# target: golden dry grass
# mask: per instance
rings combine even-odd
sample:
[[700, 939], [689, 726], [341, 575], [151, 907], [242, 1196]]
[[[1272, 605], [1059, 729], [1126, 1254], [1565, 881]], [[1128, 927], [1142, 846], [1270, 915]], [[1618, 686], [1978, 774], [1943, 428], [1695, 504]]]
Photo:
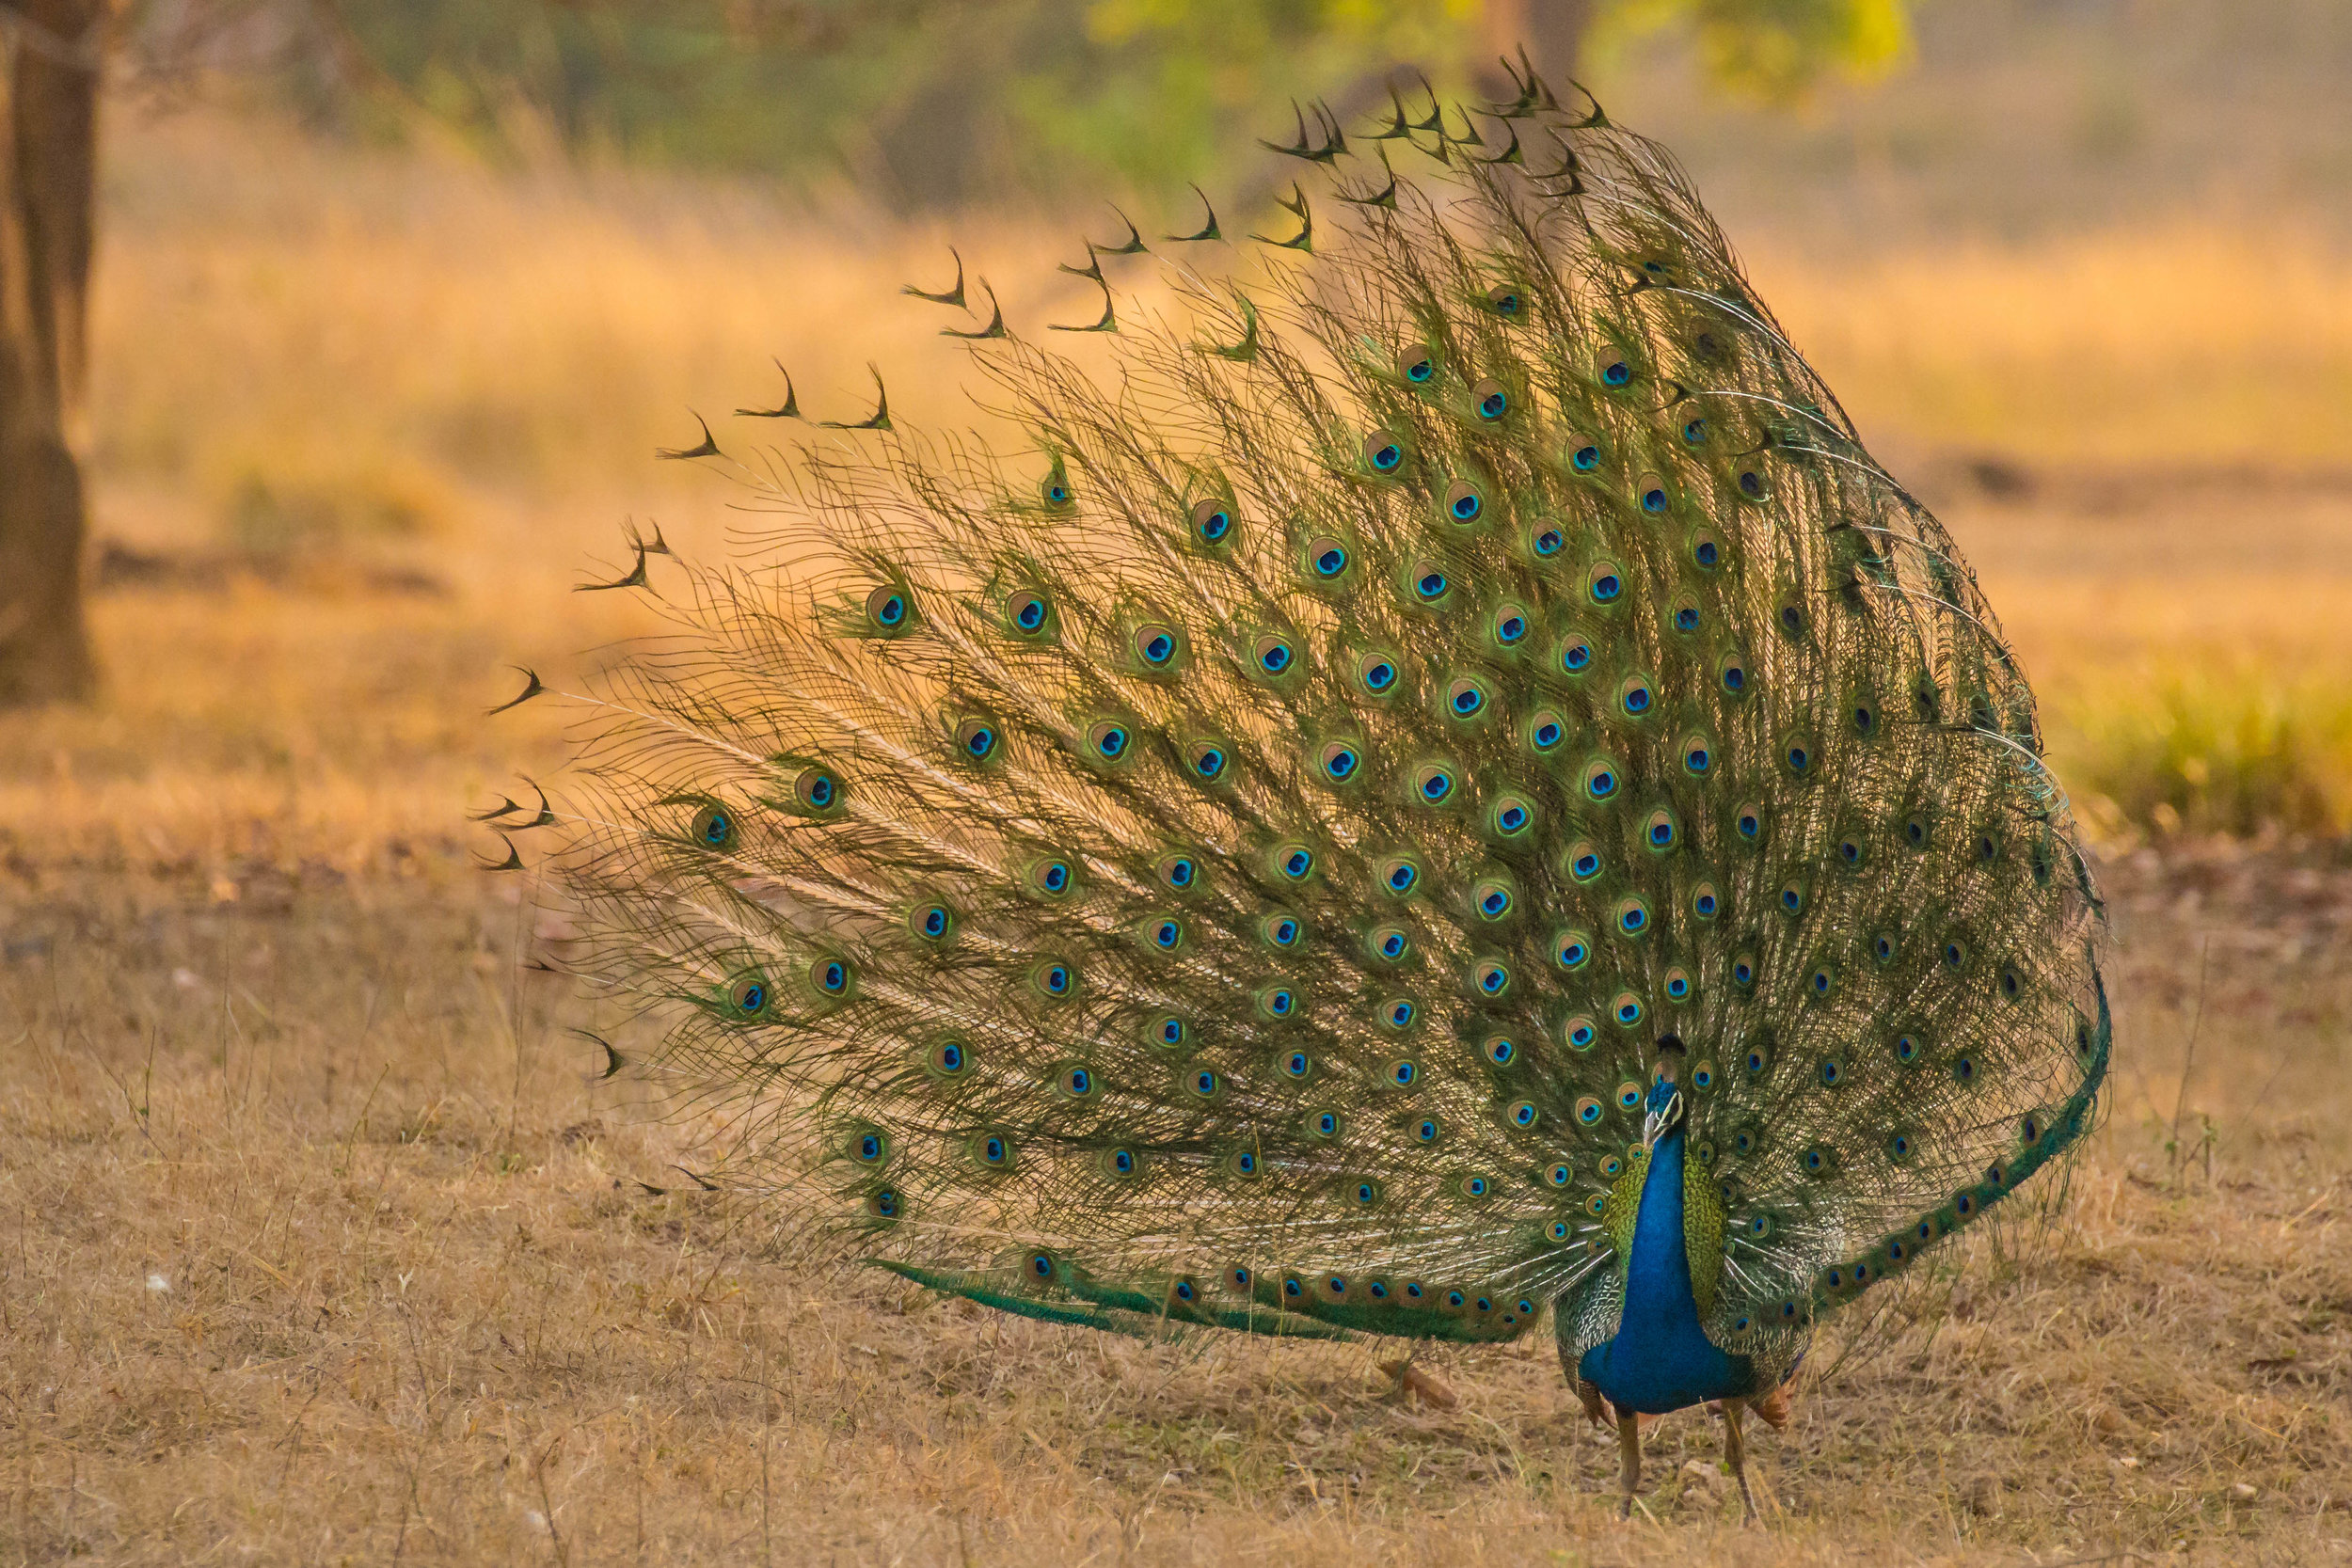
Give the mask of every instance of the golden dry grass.
[[[291, 139], [200, 122], [130, 135], [114, 168], [94, 404], [102, 531], [156, 555], [163, 578], [98, 599], [110, 690], [91, 710], [0, 718], [0, 1561], [520, 1562], [2057, 1561], [2133, 1556], [2318, 1563], [2352, 1557], [2352, 1271], [2342, 1241], [2352, 1195], [2352, 873], [2322, 848], [2136, 847], [2154, 801], [2107, 818], [2120, 1048], [2112, 1108], [2058, 1228], [1908, 1296], [1893, 1339], [1867, 1357], [1816, 1356], [1791, 1433], [1756, 1444], [1776, 1508], [1766, 1531], [1735, 1531], [1704, 1418], [1671, 1418], [1656, 1439], [1650, 1514], [1625, 1528], [1606, 1514], [1612, 1444], [1583, 1428], [1547, 1355], [1447, 1353], [1434, 1363], [1464, 1399], [1453, 1412], [1394, 1403], [1367, 1347], [1128, 1343], [944, 1307], [879, 1277], [826, 1275], [771, 1247], [760, 1216], [683, 1176], [697, 1128], [653, 1122], [589, 1071], [560, 991], [516, 971], [525, 884], [478, 876], [460, 812], [560, 754], [529, 710], [485, 724], [514, 660], [555, 672], [632, 623], [628, 608], [564, 589], [627, 511], [711, 542], [730, 492], [643, 455], [699, 407], [768, 395], [767, 352], [806, 368], [803, 392], [853, 403], [866, 356], [930, 365], [931, 320], [888, 294], [909, 267], [935, 268], [934, 237], [803, 221], [730, 191], [666, 191], [326, 154]], [[2344, 684], [2352, 664], [2352, 528], [2339, 480], [2352, 434], [2294, 416], [2344, 388], [2345, 270], [2314, 245], [2190, 233], [2036, 254], [1867, 259], [1835, 289], [1762, 245], [1758, 280], [1855, 409], [1951, 519], [2047, 696], [2061, 770], [2090, 775], [2152, 743], [2168, 670]], [[1038, 245], [981, 235], [1010, 308], [1057, 306]], [[2275, 296], [2229, 287], [2258, 253], [2302, 280]], [[894, 406], [952, 412], [946, 381], [894, 377]], [[2008, 454], [2026, 483], [1974, 479], [1949, 450]], [[2193, 319], [2180, 337], [2146, 331], [2156, 303]], [[2226, 399], [2177, 380], [2215, 363]]]

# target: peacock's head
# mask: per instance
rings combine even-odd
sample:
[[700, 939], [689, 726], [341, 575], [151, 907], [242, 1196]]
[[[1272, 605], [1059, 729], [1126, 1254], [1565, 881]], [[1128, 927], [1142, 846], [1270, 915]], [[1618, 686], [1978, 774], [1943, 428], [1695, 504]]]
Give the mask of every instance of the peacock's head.
[[1644, 1150], [1654, 1150], [1660, 1140], [1680, 1126], [1686, 1110], [1676, 1081], [1685, 1047], [1677, 1035], [1666, 1034], [1657, 1041], [1658, 1059], [1655, 1078], [1648, 1093], [1644, 1126]]

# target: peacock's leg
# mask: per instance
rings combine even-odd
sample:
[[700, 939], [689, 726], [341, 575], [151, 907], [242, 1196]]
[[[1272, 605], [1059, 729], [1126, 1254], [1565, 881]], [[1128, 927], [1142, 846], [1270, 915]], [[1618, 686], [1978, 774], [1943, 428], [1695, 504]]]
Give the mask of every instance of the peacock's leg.
[[1641, 1471], [1641, 1442], [1636, 1413], [1629, 1409], [1620, 1409], [1617, 1417], [1621, 1456], [1621, 1481], [1620, 1518], [1630, 1518]]
[[1737, 1399], [1724, 1399], [1721, 1404], [1725, 1426], [1724, 1450], [1726, 1461], [1738, 1484], [1743, 1506], [1743, 1526], [1759, 1525], [1760, 1519], [1746, 1473], [1744, 1460], [1744, 1442], [1740, 1423], [1744, 1402]]

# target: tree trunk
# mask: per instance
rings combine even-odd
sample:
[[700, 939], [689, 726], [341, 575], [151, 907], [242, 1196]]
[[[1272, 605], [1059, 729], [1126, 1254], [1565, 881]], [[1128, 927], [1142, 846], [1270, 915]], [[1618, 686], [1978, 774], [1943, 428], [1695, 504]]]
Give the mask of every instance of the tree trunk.
[[1595, 0], [1484, 0], [1481, 33], [1485, 57], [1472, 63], [1481, 89], [1502, 101], [1517, 96], [1500, 62], [1507, 58], [1516, 70], [1522, 47], [1536, 71], [1556, 91], [1565, 94], [1566, 83], [1575, 76], [1583, 39], [1593, 19]]
[[68, 418], [83, 392], [87, 294], [92, 248], [99, 45], [104, 0], [0, 0], [0, 706], [86, 697], [96, 678], [83, 614], [81, 577], [87, 516], [81, 472], [67, 437]]

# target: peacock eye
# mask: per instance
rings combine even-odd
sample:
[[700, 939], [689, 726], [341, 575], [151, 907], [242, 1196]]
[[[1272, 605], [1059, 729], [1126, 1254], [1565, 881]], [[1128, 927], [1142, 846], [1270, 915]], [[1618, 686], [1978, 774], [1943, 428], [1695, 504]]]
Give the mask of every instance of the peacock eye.
[[1191, 524], [1195, 534], [1203, 544], [1214, 546], [1224, 543], [1232, 531], [1233, 518], [1232, 508], [1222, 501], [1215, 499], [1204, 499], [1194, 506], [1191, 513]]

